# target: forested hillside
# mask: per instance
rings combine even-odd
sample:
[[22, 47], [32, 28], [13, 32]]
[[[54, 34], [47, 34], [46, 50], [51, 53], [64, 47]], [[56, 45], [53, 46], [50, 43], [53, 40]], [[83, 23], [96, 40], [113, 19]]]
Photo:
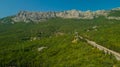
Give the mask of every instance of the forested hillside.
[[75, 36], [75, 32], [78, 32], [78, 34], [84, 37], [94, 41], [101, 45], [118, 52], [120, 53], [120, 34], [119, 36], [120, 30], [120, 25], [119, 20], [110, 20], [104, 18], [104, 17], [100, 17], [98, 18], [89, 20], [85, 19], [86, 20], [80, 19], [65, 19], [59, 18], [49, 19], [46, 21], [45, 21], [38, 23], [32, 23], [34, 22], [28, 23], [20, 22], [12, 24], [13, 23], [1, 23], [0, 26], [0, 63], [1, 67], [7, 67], [11, 66], [20, 67], [119, 67], [120, 65], [120, 61], [117, 61], [113, 55], [108, 55], [103, 52], [98, 50], [98, 49], [93, 47], [89, 45], [85, 42], [81, 40], [80, 40], [77, 42], [71, 42], [73, 41]]

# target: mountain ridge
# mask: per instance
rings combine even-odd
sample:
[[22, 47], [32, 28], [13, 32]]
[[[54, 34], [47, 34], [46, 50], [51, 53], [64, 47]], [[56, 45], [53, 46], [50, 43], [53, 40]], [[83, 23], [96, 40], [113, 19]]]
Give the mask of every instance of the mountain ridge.
[[52, 18], [62, 18], [67, 19], [67, 18], [71, 19], [69, 18], [80, 19], [92, 19], [100, 17], [98, 16], [103, 16], [107, 19], [111, 19], [120, 20], [120, 16], [114, 17], [116, 16], [110, 16], [111, 13], [115, 11], [120, 11], [120, 8], [113, 8], [115, 9], [108, 10], [104, 10], [90, 11], [91, 10], [86, 11], [82, 11], [74, 9], [65, 11], [58, 11], [54, 12], [56, 11], [42, 12], [35, 12], [25, 11], [21, 11], [17, 14], [13, 16], [7, 17], [7, 20], [9, 18], [9, 22], [8, 20], [6, 22], [6, 17], [2, 19], [1, 18], [1, 23], [11, 22], [12, 23], [19, 22], [23, 21], [22, 22], [30, 23], [28, 22], [39, 22]]

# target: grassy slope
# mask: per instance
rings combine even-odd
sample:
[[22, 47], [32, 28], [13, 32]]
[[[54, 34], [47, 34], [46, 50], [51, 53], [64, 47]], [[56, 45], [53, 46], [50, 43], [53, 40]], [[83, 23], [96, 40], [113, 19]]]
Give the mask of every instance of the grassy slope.
[[119, 52], [120, 52], [119, 48], [120, 50], [120, 38], [119, 40], [120, 36], [120, 34], [119, 36], [120, 32], [119, 28], [120, 30], [120, 25], [119, 21], [111, 20], [105, 20], [107, 21], [102, 21], [102, 23], [98, 21], [95, 21], [102, 24], [99, 24], [97, 29], [99, 30], [97, 31], [91, 30], [90, 32], [86, 32], [86, 34], [88, 37], [89, 38], [97, 42], [97, 43], [102, 45], [106, 47], [116, 51]]
[[[119, 66], [120, 62], [117, 62], [113, 56], [107, 55], [106, 55], [102, 52], [98, 50], [93, 48], [84, 42], [80, 41], [80, 42], [76, 44], [72, 44], [71, 42], [73, 39], [75, 30], [76, 31], [78, 31], [80, 35], [82, 35], [90, 39], [94, 40], [102, 45], [103, 45], [114, 50], [119, 51], [120, 46], [119, 48], [120, 41], [118, 40], [119, 34], [119, 29], [120, 25], [119, 21], [113, 20], [107, 20], [103, 18], [96, 19], [92, 20], [87, 20], [67, 19], [63, 19], [57, 18], [59, 19], [51, 19], [45, 22], [44, 22], [37, 24], [32, 23], [28, 24], [22, 23], [18, 23], [13, 25], [11, 24], [0, 24], [0, 58], [1, 64], [12, 65], [17, 65], [29, 66], [29, 65], [33, 67], [34, 65], [40, 67], [38, 66], [46, 67], [50, 66], [51, 67], [75, 67], [73, 66], [77, 67], [81, 66], [82, 67], [111, 67], [114, 65]], [[26, 38], [25, 37], [29, 38], [30, 37], [36, 37], [41, 31], [42, 33], [40, 38], [40, 40], [31, 41], [27, 40], [22, 40]], [[37, 49], [42, 46], [44, 46], [49, 47], [40, 52], [38, 52]], [[55, 32], [61, 32], [65, 34], [62, 36], [55, 36]], [[93, 31], [95, 30], [91, 28], [94, 26], [98, 25], [98, 31]], [[87, 30], [90, 29], [90, 31], [89, 32], [85, 31]], [[108, 34], [109, 32], [109, 36]]]

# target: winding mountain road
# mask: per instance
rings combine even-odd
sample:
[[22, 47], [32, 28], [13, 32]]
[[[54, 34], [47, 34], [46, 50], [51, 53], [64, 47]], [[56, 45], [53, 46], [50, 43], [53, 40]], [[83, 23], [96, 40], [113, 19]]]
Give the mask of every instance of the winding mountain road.
[[117, 60], [120, 61], [120, 53], [117, 52], [109, 49], [96, 43], [96, 42], [90, 40], [82, 37], [83, 36], [79, 36], [80, 39], [83, 40], [84, 40], [89, 44], [94, 47], [98, 48], [100, 50], [105, 52], [105, 54], [110, 54], [114, 55]]

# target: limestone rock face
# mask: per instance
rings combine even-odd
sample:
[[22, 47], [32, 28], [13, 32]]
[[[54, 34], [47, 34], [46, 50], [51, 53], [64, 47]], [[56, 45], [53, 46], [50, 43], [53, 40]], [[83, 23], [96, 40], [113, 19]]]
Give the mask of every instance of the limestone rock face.
[[55, 12], [30, 12], [26, 11], [22, 11], [16, 15], [13, 19], [15, 22], [21, 22], [19, 21], [29, 22], [33, 21], [34, 22], [39, 22], [43, 20], [56, 17], [56, 16]]
[[111, 19], [120, 20], [120, 17], [107, 17], [107, 19]]
[[[17, 22], [22, 22], [20, 21], [28, 23], [29, 22], [38, 22], [36, 23], [52, 18], [66, 18], [64, 19], [68, 18], [83, 19], [92, 19], [100, 17], [98, 16], [103, 16], [107, 19], [113, 19], [120, 20], [120, 17], [109, 16], [109, 14], [111, 10], [108, 11], [104, 10], [90, 11], [91, 10], [86, 11], [74, 10], [70, 10], [66, 11], [60, 11], [56, 12], [52, 11], [46, 12], [33, 12], [25, 11], [21, 11], [16, 15], [12, 17], [10, 18], [12, 19], [8, 19], [13, 22], [13, 24]], [[116, 8], [117, 9], [112, 9], [112, 11], [115, 10], [120, 10], [120, 9]], [[5, 22], [3, 21], [5, 20], [1, 21], [1, 22]]]
[[95, 17], [102, 16], [107, 16], [108, 14], [105, 10], [101, 10], [93, 12], [89, 10], [84, 12], [76, 10], [70, 10], [68, 11], [60, 12], [56, 13], [57, 18], [58, 17], [65, 18], [71, 18], [84, 19], [94, 19]]
[[100, 16], [104, 16], [107, 17], [109, 13], [109, 11], [102, 10], [98, 10], [94, 12], [94, 13], [96, 17]]
[[65, 18], [79, 18], [80, 14], [79, 11], [75, 10], [72, 10], [68, 11], [60, 12], [56, 13], [57, 18], [58, 17]]

